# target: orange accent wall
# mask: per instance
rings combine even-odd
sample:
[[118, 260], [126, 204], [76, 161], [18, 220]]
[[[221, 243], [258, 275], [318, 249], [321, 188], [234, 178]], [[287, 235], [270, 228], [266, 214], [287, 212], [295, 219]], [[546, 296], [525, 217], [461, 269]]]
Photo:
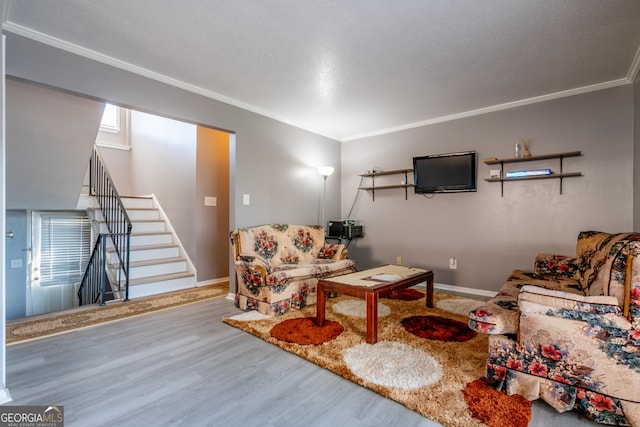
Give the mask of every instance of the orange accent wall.
[[[196, 168], [196, 232], [197, 236], [196, 249], [196, 257], [197, 279], [199, 283], [229, 277], [229, 175], [230, 171], [229, 148], [229, 133], [205, 127], [197, 126]], [[205, 197], [216, 197], [216, 206], [204, 206]]]

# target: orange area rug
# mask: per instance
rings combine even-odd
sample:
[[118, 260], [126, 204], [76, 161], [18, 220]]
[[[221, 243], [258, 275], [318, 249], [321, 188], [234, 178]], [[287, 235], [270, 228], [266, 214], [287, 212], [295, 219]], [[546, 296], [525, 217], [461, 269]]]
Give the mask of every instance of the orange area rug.
[[315, 344], [322, 344], [335, 338], [343, 332], [343, 328], [338, 322], [328, 321], [321, 327], [316, 326], [315, 318], [302, 318], [290, 319], [277, 324], [271, 329], [270, 333], [272, 337], [282, 341], [304, 345]]
[[509, 396], [487, 385], [485, 378], [481, 378], [470, 383], [464, 388], [463, 392], [467, 403], [471, 412], [475, 418], [480, 420], [488, 426], [493, 427], [527, 426], [531, 419], [531, 402], [519, 395], [515, 395]]
[[478, 333], [468, 328], [466, 323], [456, 320], [440, 316], [411, 316], [402, 320], [402, 326], [409, 332], [424, 339], [434, 339], [443, 341], [458, 342], [467, 341], [475, 337]]

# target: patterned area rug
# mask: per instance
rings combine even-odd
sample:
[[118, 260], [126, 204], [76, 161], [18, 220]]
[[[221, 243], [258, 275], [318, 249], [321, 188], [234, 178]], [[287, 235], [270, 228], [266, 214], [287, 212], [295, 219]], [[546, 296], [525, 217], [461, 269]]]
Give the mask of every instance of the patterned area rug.
[[[346, 299], [334, 304], [332, 308], [334, 312], [344, 315], [349, 316], [353, 316], [357, 317], [366, 318], [366, 302], [361, 299]], [[390, 308], [384, 304], [379, 302], [378, 305], [378, 316], [379, 318], [388, 316], [390, 313]]]
[[11, 321], [6, 326], [6, 344], [14, 344], [19, 342], [56, 334], [98, 324], [153, 312], [178, 306], [226, 296], [228, 292], [228, 282], [205, 286], [122, 302], [117, 302], [102, 306], [92, 306], [88, 308], [78, 308], [64, 312]]
[[[384, 396], [392, 399], [421, 414], [446, 426], [459, 427], [502, 426], [506, 420], [511, 427], [526, 427], [531, 417], [530, 402], [501, 394], [491, 394], [491, 399], [486, 399], [488, 387], [482, 388], [487, 352], [487, 336], [482, 334], [472, 336], [462, 329], [455, 329], [466, 323], [467, 317], [438, 308], [438, 302], [447, 300], [452, 307], [456, 306], [454, 296], [435, 293], [436, 308], [426, 308], [424, 297], [413, 301], [381, 299], [382, 303], [390, 308], [390, 315], [378, 320], [378, 343], [369, 345], [365, 340], [366, 324], [362, 317], [343, 314], [342, 309], [335, 311], [334, 306], [343, 307], [349, 297], [330, 298], [327, 302], [327, 320], [341, 325], [344, 330], [334, 338], [327, 338], [336, 333], [336, 325], [332, 324], [332, 334], [306, 322], [303, 339], [323, 334], [322, 345], [300, 344], [288, 334], [286, 340], [279, 334], [280, 324], [291, 325], [299, 319], [314, 319], [315, 305], [301, 310], [292, 310], [283, 316], [244, 321], [239, 315], [223, 321], [321, 366], [353, 382], [371, 389]], [[436, 316], [451, 320], [446, 322], [423, 322], [413, 326], [417, 329], [423, 324], [431, 328], [447, 328], [447, 341], [424, 338], [414, 331], [409, 332], [402, 326], [402, 320], [413, 316]], [[503, 413], [517, 413], [523, 416], [504, 418]], [[499, 406], [503, 412], [497, 417], [493, 415]]]

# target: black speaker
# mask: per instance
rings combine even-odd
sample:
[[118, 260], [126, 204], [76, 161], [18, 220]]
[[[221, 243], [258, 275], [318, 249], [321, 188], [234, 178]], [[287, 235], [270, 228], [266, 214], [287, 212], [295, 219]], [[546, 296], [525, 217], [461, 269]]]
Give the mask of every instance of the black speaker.
[[342, 237], [343, 235], [343, 221], [339, 220], [341, 221], [329, 221], [329, 229], [327, 235], [331, 237]]

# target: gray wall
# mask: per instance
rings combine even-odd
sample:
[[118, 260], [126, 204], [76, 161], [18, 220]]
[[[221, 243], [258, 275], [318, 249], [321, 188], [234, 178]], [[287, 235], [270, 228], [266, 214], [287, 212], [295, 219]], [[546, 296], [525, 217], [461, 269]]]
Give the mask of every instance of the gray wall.
[[[356, 194], [360, 175], [376, 167], [386, 170], [411, 168], [413, 156], [468, 150], [477, 150], [479, 159], [477, 193], [436, 194], [432, 199], [410, 193], [406, 202], [403, 190], [376, 191], [374, 202], [370, 193], [360, 190], [352, 218], [360, 220], [365, 227], [365, 238], [354, 241], [350, 247], [350, 253], [361, 267], [393, 262], [401, 255], [405, 264], [434, 269], [435, 282], [476, 289], [498, 290], [514, 268], [532, 269], [535, 254], [542, 252], [575, 254], [576, 238], [580, 230], [629, 231], [633, 226], [633, 153], [632, 86], [620, 87], [499, 112], [343, 143], [342, 150], [342, 208], [345, 216]], [[504, 184], [504, 197], [500, 197], [500, 183], [486, 183], [491, 167], [481, 162], [485, 157], [512, 158], [514, 142], [521, 138], [533, 138], [532, 155], [581, 150], [584, 156], [565, 159], [564, 172], [581, 171], [584, 177], [564, 179], [564, 195], [559, 195], [559, 180], [509, 182]], [[526, 168], [549, 167], [558, 172], [558, 161], [524, 163]], [[458, 270], [449, 270], [449, 257], [457, 258]]]
[[[230, 228], [276, 222], [316, 223], [319, 217], [322, 187], [322, 181], [314, 167], [325, 164], [335, 166], [337, 170], [328, 182], [327, 218], [339, 216], [340, 202], [340, 143], [336, 141], [217, 101], [122, 70], [13, 34], [7, 34], [7, 74], [97, 99], [110, 101], [123, 106], [197, 124], [236, 132], [230, 157], [236, 163], [230, 165]], [[242, 204], [242, 194], [249, 194], [251, 199], [249, 207]]]
[[[0, 307], [0, 403], [10, 402], [11, 398], [9, 391], [6, 387], [6, 316], [7, 312], [6, 289], [6, 266], [4, 261], [6, 254], [5, 250], [6, 246], [5, 239], [0, 242], [0, 276], [2, 283], [0, 291], [0, 295], [3, 295]], [[6, 96], [4, 84], [0, 84], [0, 122], [0, 161], [3, 171], [0, 175], [0, 229], [6, 230], [6, 216], [5, 212], [6, 208], [5, 198], [6, 194], [6, 158], [5, 154], [6, 146], [6, 136], [5, 102]], [[6, 50], [5, 48], [6, 36], [2, 34], [2, 39], [0, 43], [0, 78], [5, 81]], [[0, 0], [0, 17], [4, 23], [6, 7], [5, 0]]]
[[[633, 95], [634, 99], [633, 106], [633, 118], [634, 122], [633, 127], [634, 131], [634, 165], [640, 165], [640, 71], [635, 78], [633, 86]], [[634, 195], [633, 200], [634, 202], [633, 227], [636, 231], [640, 230], [640, 168], [634, 167], [633, 171]]]
[[133, 195], [148, 195], [155, 194], [162, 208], [169, 218], [185, 249], [193, 260], [197, 259], [196, 248], [197, 235], [195, 233], [194, 221], [196, 178], [195, 174], [196, 156], [196, 126], [189, 124], [144, 113], [131, 111], [131, 172], [133, 188]]
[[13, 238], [6, 239], [6, 311], [7, 320], [26, 316], [26, 296], [27, 268], [29, 259], [28, 254], [28, 250], [30, 245], [27, 234], [27, 212], [22, 210], [18, 211], [10, 210], [6, 210], [6, 232], [13, 232]]
[[95, 101], [70, 95], [35, 85], [9, 79], [6, 83], [7, 127], [6, 141], [7, 209], [75, 209], [103, 111], [104, 105]]
[[[113, 182], [118, 192], [122, 196], [126, 196], [135, 195], [133, 185], [131, 159], [131, 150], [116, 149], [98, 145], [98, 149]], [[89, 170], [84, 180], [88, 186], [89, 180]]]

